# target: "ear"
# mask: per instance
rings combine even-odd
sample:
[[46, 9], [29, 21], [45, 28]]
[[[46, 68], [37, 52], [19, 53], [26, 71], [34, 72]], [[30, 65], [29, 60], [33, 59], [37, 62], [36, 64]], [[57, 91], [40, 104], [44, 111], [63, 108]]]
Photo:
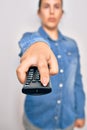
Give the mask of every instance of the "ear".
[[38, 9], [37, 11], [37, 15], [39, 16], [40, 19], [40, 9]]
[[64, 14], [64, 10], [62, 10], [62, 16]]
[[61, 17], [63, 16], [64, 12], [64, 10], [62, 10]]

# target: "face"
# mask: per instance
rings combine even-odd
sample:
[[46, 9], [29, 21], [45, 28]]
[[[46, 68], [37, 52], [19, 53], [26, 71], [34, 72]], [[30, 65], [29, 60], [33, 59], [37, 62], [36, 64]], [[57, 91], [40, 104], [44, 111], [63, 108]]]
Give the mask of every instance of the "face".
[[42, 0], [41, 2], [41, 6], [39, 10], [38, 9], [38, 14], [41, 20], [42, 24], [42, 26], [49, 29], [53, 29], [57, 28], [58, 25], [62, 16], [63, 12], [62, 8], [62, 4], [61, 0]]

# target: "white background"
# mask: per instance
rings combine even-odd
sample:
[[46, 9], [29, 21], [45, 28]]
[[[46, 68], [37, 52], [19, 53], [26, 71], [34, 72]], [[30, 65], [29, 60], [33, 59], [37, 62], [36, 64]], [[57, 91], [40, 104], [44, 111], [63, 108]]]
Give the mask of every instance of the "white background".
[[[22, 85], [18, 82], [16, 75], [16, 69], [19, 63], [19, 59], [18, 55], [19, 51], [18, 42], [24, 32], [31, 31], [35, 31], [39, 27], [40, 23], [39, 19], [36, 14], [38, 2], [38, 0], [0, 0], [0, 130], [23, 130], [22, 119], [23, 106], [24, 100], [24, 96], [21, 92]], [[87, 91], [86, 87], [87, 83], [87, 36], [87, 14], [86, 16], [87, 8], [87, 1], [85, 0], [64, 0], [64, 10], [65, 12], [63, 17], [61, 21], [60, 28], [63, 34], [67, 35], [73, 38], [77, 41], [79, 47], [81, 58], [81, 70], [83, 77], [84, 90], [87, 96]], [[80, 130], [87, 130], [87, 122], [85, 126], [85, 127]], [[87, 103], [85, 108], [86, 110], [87, 108]], [[86, 119], [87, 117], [87, 110], [86, 112]]]

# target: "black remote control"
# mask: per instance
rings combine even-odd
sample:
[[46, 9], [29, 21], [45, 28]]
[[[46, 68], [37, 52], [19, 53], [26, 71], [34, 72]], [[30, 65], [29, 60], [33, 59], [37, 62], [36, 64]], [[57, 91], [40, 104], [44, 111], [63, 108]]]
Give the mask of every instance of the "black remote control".
[[22, 91], [24, 94], [31, 95], [41, 95], [50, 93], [52, 90], [50, 82], [49, 82], [47, 86], [43, 86], [41, 82], [40, 81], [40, 75], [38, 70], [37, 67], [30, 67], [30, 68], [27, 73], [27, 78], [25, 83], [22, 89]]

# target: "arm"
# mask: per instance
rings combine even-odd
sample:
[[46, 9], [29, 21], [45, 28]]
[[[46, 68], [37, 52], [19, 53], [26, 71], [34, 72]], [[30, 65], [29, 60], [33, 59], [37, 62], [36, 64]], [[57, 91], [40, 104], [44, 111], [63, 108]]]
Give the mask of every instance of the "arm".
[[46, 40], [40, 36], [41, 35], [37, 32], [32, 33], [28, 32], [26, 33], [24, 33], [22, 37], [18, 43], [19, 43], [19, 48], [20, 46], [21, 51], [19, 55], [21, 57], [28, 48], [35, 43], [39, 41], [39, 42], [43, 42], [47, 44], [49, 46], [51, 45], [46, 41], [48, 40]]
[[82, 77], [81, 73], [80, 72], [80, 57], [79, 52], [77, 47], [77, 56], [78, 60], [77, 67], [76, 75], [75, 86], [75, 102], [76, 106], [75, 107], [76, 113], [76, 117], [75, 126], [78, 127], [83, 127], [85, 123], [85, 114], [84, 110], [85, 106], [85, 96], [83, 88]]
[[[17, 73], [18, 78], [21, 83], [24, 83], [26, 79], [26, 72], [28, 71], [29, 67], [33, 66], [37, 66], [39, 70], [40, 74], [40, 79], [42, 83], [44, 86], [48, 84], [49, 80], [49, 76], [50, 74], [53, 75], [58, 73], [58, 66], [57, 61], [52, 51], [49, 46], [49, 44], [46, 39], [45, 41], [41, 36], [36, 33], [35, 35], [35, 33], [31, 35], [27, 34], [27, 35], [25, 34], [22, 38], [19, 43], [21, 50], [20, 56], [22, 56], [20, 60], [20, 64], [17, 69], [16, 71]], [[48, 66], [49, 64], [49, 68], [48, 70]]]

